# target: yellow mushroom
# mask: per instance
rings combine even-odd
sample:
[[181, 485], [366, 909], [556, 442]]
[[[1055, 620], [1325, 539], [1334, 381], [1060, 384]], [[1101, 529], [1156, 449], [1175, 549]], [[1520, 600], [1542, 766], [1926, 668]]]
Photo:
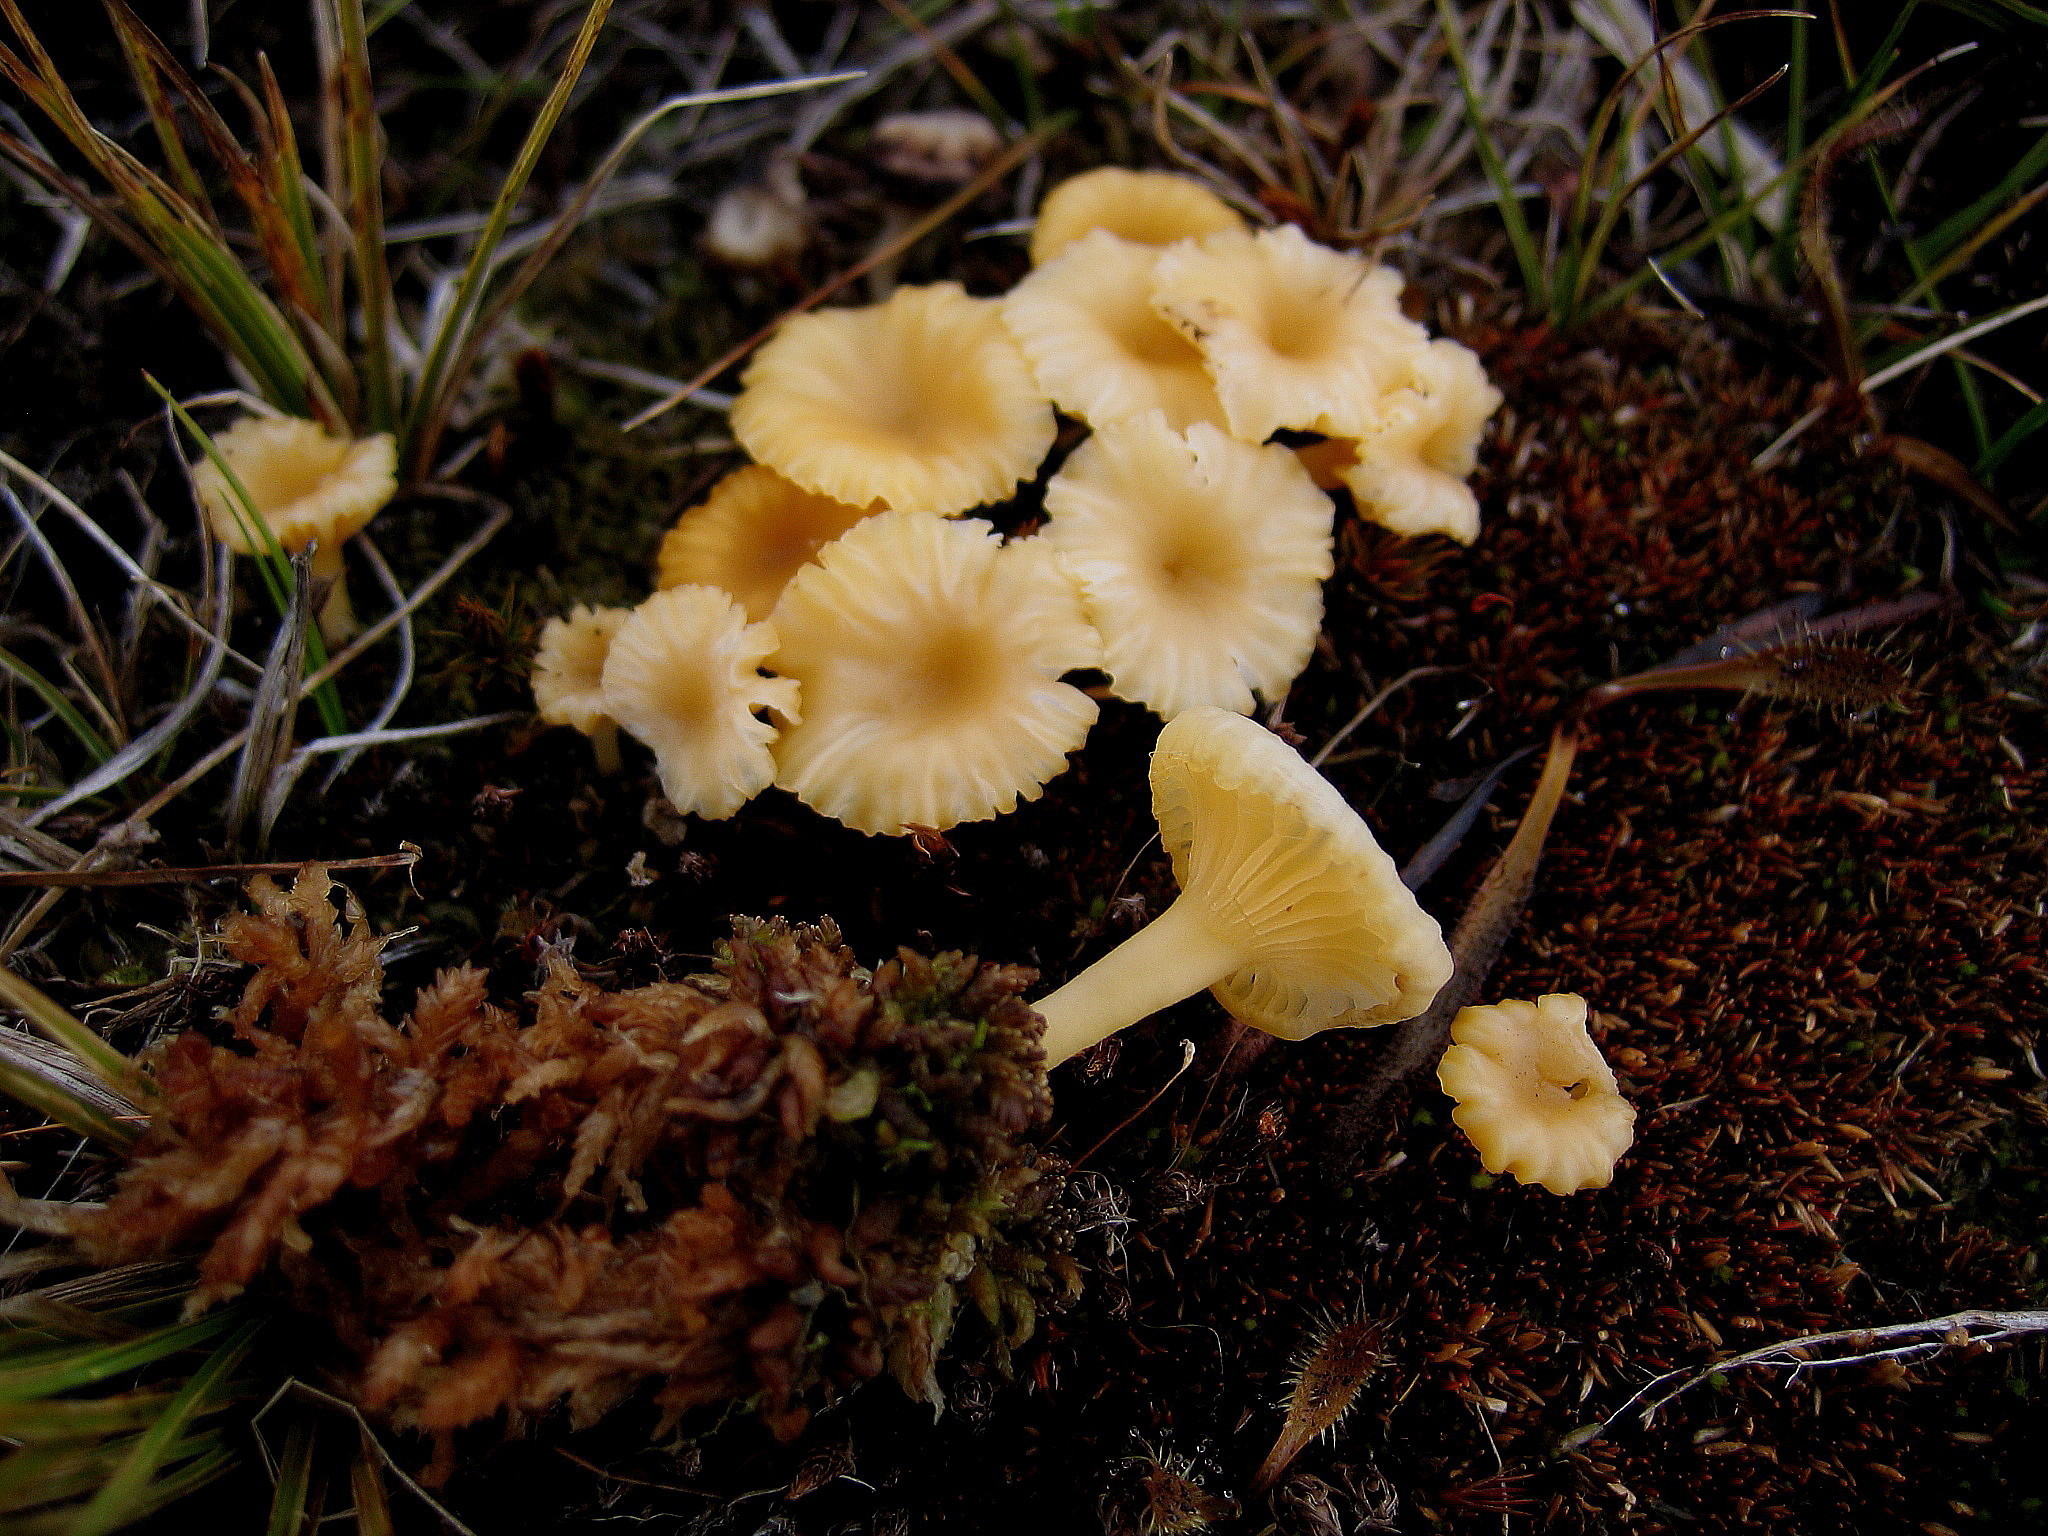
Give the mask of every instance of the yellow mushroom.
[[1360, 439], [1378, 423], [1380, 400], [1389, 387], [1407, 377], [1407, 360], [1427, 344], [1427, 332], [1400, 313], [1401, 278], [1392, 270], [1312, 242], [1291, 224], [1257, 233], [1225, 232], [1164, 251], [1156, 267], [1154, 305], [1203, 352], [1234, 436], [1260, 443], [1282, 428]]
[[777, 782], [817, 810], [869, 834], [897, 834], [914, 825], [938, 829], [1004, 814], [1066, 768], [1098, 713], [1094, 700], [1058, 679], [1067, 671], [1096, 664], [1100, 650], [1071, 581], [1036, 539], [1005, 547], [987, 523], [892, 510], [870, 518], [828, 546], [790, 581], [772, 619], [782, 642], [771, 665], [802, 684], [805, 717], [776, 743]]
[[1353, 463], [1333, 465], [1337, 476], [1351, 491], [1362, 516], [1406, 536], [1440, 533], [1469, 545], [1479, 532], [1479, 506], [1465, 478], [1472, 473], [1486, 422], [1502, 403], [1502, 394], [1488, 381], [1477, 355], [1456, 342], [1439, 339], [1409, 359], [1410, 379], [1382, 399], [1378, 427], [1349, 447]]
[[1331, 574], [1333, 506], [1287, 449], [1246, 444], [1203, 422], [1178, 434], [1157, 412], [1101, 428], [1077, 449], [1047, 487], [1045, 538], [1080, 583], [1089, 619], [1102, 637], [1105, 669], [1118, 696], [1145, 704], [1169, 720], [1195, 706], [1214, 705], [1244, 714], [1254, 707], [1254, 692], [1280, 698], [1309, 659], [1322, 621], [1322, 582]]
[[[316, 543], [310, 574], [328, 589], [319, 617], [322, 637], [332, 644], [344, 640], [357, 629], [346, 586], [341, 548], [391, 500], [397, 489], [395, 444], [389, 433], [358, 439], [331, 435], [315, 421], [246, 415], [213, 439], [214, 446], [280, 547], [291, 554]], [[194, 483], [215, 534], [237, 554], [258, 554], [268, 547], [260, 528], [251, 527], [227, 476], [209, 456], [194, 468]]]
[[1615, 1076], [1588, 1033], [1586, 999], [1573, 994], [1545, 994], [1533, 1002], [1519, 1000], [1464, 1008], [1457, 1017], [1437, 1073], [1442, 1090], [1457, 1102], [1452, 1117], [1473, 1144], [1489, 1173], [1507, 1173], [1561, 1195], [1608, 1185], [1617, 1162], [1633, 1142], [1634, 1111], [1621, 1096]]
[[730, 414], [733, 431], [752, 456], [803, 488], [856, 507], [880, 501], [896, 509], [950, 515], [1006, 497], [1035, 472], [1056, 436], [1055, 415], [1002, 321], [997, 301], [973, 299], [955, 282], [901, 288], [881, 305], [820, 311], [794, 317], [757, 353]]
[[607, 773], [618, 772], [617, 722], [608, 711], [603, 690], [604, 665], [614, 637], [630, 615], [630, 609], [579, 605], [565, 618], [550, 619], [543, 629], [531, 679], [539, 717], [548, 724], [570, 726], [591, 739], [599, 770]]
[[1154, 810], [1182, 892], [1166, 913], [1034, 1007], [1047, 1021], [1043, 1044], [1049, 1066], [1206, 987], [1239, 1020], [1283, 1039], [1302, 1040], [1328, 1028], [1373, 1026], [1405, 1020], [1425, 1011], [1454, 968], [1437, 924], [1420, 908], [1360, 818], [1326, 780], [1272, 733], [1240, 715], [1204, 706], [1179, 715], [1162, 730], [1150, 764]]
[[703, 503], [685, 512], [664, 539], [658, 555], [660, 588], [691, 584], [714, 585], [736, 596], [753, 620], [767, 619], [789, 578], [816, 555], [817, 550], [881, 507], [855, 507], [799, 487], [763, 465], [747, 465], [722, 478]]
[[1044, 264], [1091, 230], [1106, 230], [1131, 242], [1162, 247], [1183, 239], [1244, 228], [1244, 220], [1219, 197], [1195, 179], [1174, 173], [1105, 167], [1062, 180], [1043, 200], [1033, 230], [1030, 249], [1033, 265]]
[[633, 610], [614, 635], [603, 669], [603, 694], [609, 714], [654, 751], [663, 792], [678, 810], [712, 819], [726, 818], [772, 781], [775, 726], [756, 717], [755, 711], [770, 711], [787, 723], [798, 719], [799, 686], [791, 680], [763, 676], [759, 668], [778, 643], [772, 625], [749, 622], [735, 598], [714, 587], [690, 584], [661, 591]]
[[1096, 229], [1080, 237], [1024, 278], [1003, 301], [1003, 318], [1029, 359], [1040, 387], [1064, 411], [1098, 427], [1160, 409], [1176, 430], [1199, 420], [1223, 426], [1223, 411], [1200, 351], [1155, 311], [1151, 301], [1158, 250]]

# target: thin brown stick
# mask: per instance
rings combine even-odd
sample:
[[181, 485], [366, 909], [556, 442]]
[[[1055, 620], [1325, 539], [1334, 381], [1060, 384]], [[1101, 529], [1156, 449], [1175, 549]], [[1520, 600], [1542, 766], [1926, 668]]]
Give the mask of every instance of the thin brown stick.
[[274, 861], [156, 869], [40, 871], [0, 872], [0, 889], [53, 886], [71, 888], [195, 883], [217, 879], [241, 879], [260, 874], [294, 874], [315, 863], [331, 871], [412, 868], [423, 856], [417, 847], [408, 843], [400, 853], [339, 860]]

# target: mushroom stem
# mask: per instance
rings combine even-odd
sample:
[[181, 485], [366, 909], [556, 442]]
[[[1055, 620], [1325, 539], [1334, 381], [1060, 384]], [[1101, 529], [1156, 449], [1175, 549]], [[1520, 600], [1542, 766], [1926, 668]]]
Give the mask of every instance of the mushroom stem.
[[605, 721], [589, 734], [596, 767], [600, 774], [615, 775], [621, 771], [622, 763], [618, 739], [618, 729], [615, 723]]
[[1049, 1069], [1118, 1031], [1217, 983], [1246, 962], [1243, 946], [1216, 934], [1201, 918], [1195, 905], [1179, 898], [1160, 917], [1032, 1007], [1046, 1020], [1042, 1044]]
[[325, 584], [327, 594], [317, 617], [322, 640], [331, 646], [342, 644], [354, 635], [361, 627], [354, 613], [348, 592], [340, 539], [321, 538], [314, 543], [311, 562], [311, 574], [315, 584]]

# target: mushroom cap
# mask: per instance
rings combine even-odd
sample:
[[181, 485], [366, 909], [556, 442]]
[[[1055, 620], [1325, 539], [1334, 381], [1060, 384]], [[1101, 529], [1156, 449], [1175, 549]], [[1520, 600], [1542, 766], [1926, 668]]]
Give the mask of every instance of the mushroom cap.
[[1405, 536], [1440, 533], [1469, 544], [1479, 532], [1479, 503], [1465, 480], [1476, 464], [1478, 446], [1487, 421], [1503, 401], [1474, 352], [1456, 342], [1438, 339], [1410, 359], [1409, 381], [1382, 399], [1379, 425], [1355, 445], [1356, 463], [1337, 470], [1365, 517]]
[[678, 810], [712, 819], [726, 818], [773, 780], [774, 764], [769, 748], [778, 731], [752, 712], [769, 709], [785, 720], [797, 719], [799, 690], [795, 681], [763, 676], [759, 669], [778, 642], [771, 624], [748, 623], [743, 609], [731, 595], [711, 586], [689, 585], [662, 590], [632, 611], [614, 636], [603, 669], [604, 696], [610, 717], [654, 751], [663, 792]]
[[1454, 963], [1437, 926], [1402, 883], [1394, 864], [1336, 789], [1287, 745], [1256, 722], [1221, 709], [1202, 707], [1180, 714], [1162, 730], [1152, 758], [1151, 779], [1155, 814], [1185, 902], [1193, 902], [1211, 930], [1242, 946], [1253, 958], [1210, 989], [1234, 1017], [1281, 1038], [1303, 1040], [1326, 1028], [1394, 1023], [1423, 1013], [1452, 973]]
[[752, 456], [805, 489], [857, 507], [880, 501], [898, 509], [950, 515], [1005, 497], [1034, 473], [1055, 439], [1056, 420], [1023, 355], [1001, 321], [998, 301], [973, 299], [956, 282], [901, 287], [882, 304], [820, 311], [792, 317], [756, 355], [730, 412], [733, 431]]
[[1098, 427], [1160, 408], [1177, 430], [1199, 420], [1223, 425], [1222, 408], [1201, 352], [1152, 308], [1152, 284], [1159, 251], [1097, 228], [1081, 236], [1028, 275], [1003, 300], [1003, 318], [1030, 361], [1039, 385], [1061, 409]]
[[1234, 436], [1261, 443], [1282, 427], [1357, 438], [1376, 424], [1381, 395], [1407, 376], [1407, 360], [1427, 343], [1427, 332], [1400, 312], [1401, 277], [1391, 269], [1312, 242], [1295, 226], [1285, 225], [1253, 234], [1232, 230], [1163, 252], [1155, 272], [1154, 306], [1203, 351]]
[[935, 186], [960, 185], [972, 179], [1002, 148], [1001, 132], [981, 113], [958, 108], [941, 108], [891, 114], [878, 121], [871, 130], [869, 147], [880, 169], [892, 175]]
[[773, 666], [802, 683], [805, 718], [776, 744], [777, 782], [820, 812], [870, 834], [896, 834], [912, 824], [940, 829], [1005, 813], [1067, 767], [1098, 712], [1094, 700], [1058, 679], [1063, 672], [1096, 664], [1100, 650], [1070, 578], [1034, 539], [1006, 547], [985, 522], [892, 511], [868, 519], [829, 546], [793, 578], [773, 614], [781, 642]]
[[1332, 572], [1333, 505], [1287, 448], [1246, 444], [1203, 422], [1177, 433], [1157, 411], [1100, 429], [1077, 449], [1047, 486], [1045, 539], [1079, 581], [1087, 614], [1102, 638], [1104, 664], [1116, 695], [1150, 706], [1168, 720], [1201, 704], [1245, 713], [1254, 708], [1254, 691], [1277, 698], [1306, 665], [1322, 623], [1322, 583]]
[[1609, 1184], [1616, 1163], [1632, 1144], [1635, 1111], [1620, 1095], [1615, 1076], [1588, 1033], [1586, 999], [1573, 994], [1545, 994], [1533, 1002], [1517, 1000], [1462, 1009], [1452, 1025], [1451, 1041], [1438, 1067], [1439, 1084], [1457, 1103], [1452, 1117], [1478, 1151], [1485, 1168], [1563, 1195]]
[[[243, 416], [213, 439], [215, 449], [240, 481], [281, 548], [294, 553], [317, 538], [329, 553], [364, 527], [394, 497], [397, 488], [395, 442], [388, 432], [357, 440], [331, 435], [316, 422], [299, 418]], [[216, 536], [238, 554], [254, 554], [266, 546], [245, 526], [240, 503], [225, 475], [209, 456], [194, 468], [193, 480]]]
[[1103, 229], [1138, 244], [1160, 246], [1221, 231], [1244, 229], [1244, 220], [1219, 197], [1197, 180], [1176, 173], [1104, 167], [1068, 178], [1053, 188], [1042, 202], [1031, 236], [1030, 253], [1034, 266], [1044, 263], [1091, 230]]
[[607, 708], [603, 688], [603, 672], [612, 641], [632, 611], [624, 608], [577, 605], [567, 617], [550, 619], [544, 627], [535, 658], [532, 685], [540, 718], [548, 724], [571, 726], [588, 737], [615, 723]]
[[723, 477], [703, 503], [686, 511], [664, 538], [658, 555], [660, 589], [693, 583], [718, 587], [738, 598], [751, 620], [767, 619], [789, 578], [816, 555], [817, 550], [881, 508], [852, 506], [799, 487], [765, 466], [747, 465]]

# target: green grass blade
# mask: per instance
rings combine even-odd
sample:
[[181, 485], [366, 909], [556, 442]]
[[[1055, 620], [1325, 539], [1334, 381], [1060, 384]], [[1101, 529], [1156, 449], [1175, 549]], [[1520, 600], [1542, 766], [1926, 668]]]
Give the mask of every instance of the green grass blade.
[[103, 764], [113, 755], [113, 749], [102, 735], [92, 726], [63, 693], [34, 667], [4, 647], [0, 647], [0, 668], [11, 674], [33, 691], [67, 728], [97, 764]]
[[1974, 468], [1977, 478], [1989, 485], [2000, 467], [2027, 441], [2048, 427], [2048, 401], [2035, 405], [2008, 428], [1979, 458]]
[[302, 1417], [292, 1421], [279, 1463], [275, 1489], [264, 1536], [301, 1536], [307, 1520], [315, 1437], [314, 1427], [310, 1419]]
[[164, 159], [171, 169], [172, 179], [197, 210], [204, 212], [210, 209], [205, 186], [185, 150], [168, 93], [164, 91], [162, 79], [136, 32], [147, 30], [125, 5], [114, 4], [107, 7], [132, 79], [142, 100]]
[[72, 1131], [116, 1150], [124, 1150], [136, 1140], [137, 1128], [123, 1122], [96, 1105], [69, 1093], [58, 1083], [14, 1061], [0, 1058], [0, 1092]]
[[115, 1049], [47, 995], [4, 965], [0, 965], [0, 1003], [22, 1014], [36, 1031], [69, 1051], [112, 1092], [144, 1109], [155, 1101], [155, 1087], [130, 1058]]
[[1481, 166], [1492, 186], [1530, 303], [1543, 306], [1546, 289], [1540, 247], [1529, 225], [1510, 176], [1488, 129], [1465, 52], [1461, 18], [1449, 0], [1434, 0], [1447, 50], [1458, 81]]
[[[591, 0], [578, 36], [503, 183], [455, 291], [454, 299], [431, 340], [400, 441], [404, 469], [415, 478], [425, 478], [437, 445], [433, 433], [423, 431], [439, 408], [443, 393], [460, 382], [449, 378], [450, 364], [482, 301], [485, 278], [521, 195], [579, 80], [610, 11], [612, 0]], [[360, 0], [335, 0], [346, 10], [353, 9], [358, 29], [361, 25]]]
[[74, 1536], [103, 1536], [139, 1518], [151, 1507], [146, 1499], [152, 1483], [189, 1423], [217, 1405], [212, 1401], [254, 1345], [263, 1323], [256, 1319], [242, 1324], [190, 1377], [155, 1422], [141, 1434], [119, 1467], [80, 1514], [73, 1528]]
[[71, 1346], [45, 1351], [24, 1361], [0, 1366], [0, 1404], [34, 1401], [96, 1384], [201, 1345], [225, 1331], [236, 1320], [233, 1310], [223, 1309], [190, 1323], [172, 1325], [131, 1340], [105, 1345]]
[[23, 1403], [0, 1405], [0, 1437], [25, 1442], [101, 1438], [141, 1429], [153, 1422], [172, 1398], [169, 1391], [137, 1391], [100, 1398]]
[[362, 315], [364, 356], [363, 385], [371, 431], [395, 430], [399, 420], [398, 387], [390, 350], [391, 288], [384, 238], [382, 137], [373, 95], [362, 0], [320, 0], [328, 6], [332, 25], [340, 42], [336, 63], [342, 111], [340, 158], [346, 175], [346, 205], [353, 238], [353, 257], [358, 301]]
[[2019, 196], [2021, 188], [2048, 169], [2048, 133], [2044, 133], [1997, 184], [1967, 206], [1945, 219], [1925, 235], [1909, 243], [1909, 249], [1927, 262], [1939, 261], [1954, 247], [1974, 234], [1985, 220]]

